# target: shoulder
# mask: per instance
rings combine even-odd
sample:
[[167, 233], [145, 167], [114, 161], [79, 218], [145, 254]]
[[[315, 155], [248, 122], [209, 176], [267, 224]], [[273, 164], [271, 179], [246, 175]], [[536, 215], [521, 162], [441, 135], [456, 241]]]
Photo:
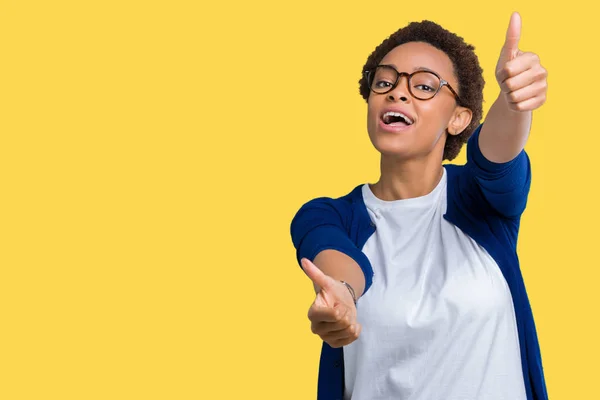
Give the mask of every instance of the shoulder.
[[350, 222], [356, 208], [359, 207], [362, 201], [362, 188], [363, 184], [358, 184], [346, 193], [338, 196], [326, 196], [314, 197], [304, 202], [296, 212], [292, 220], [292, 224], [300, 220], [304, 221], [313, 220], [329, 221], [339, 223], [346, 225]]
[[[488, 190], [480, 184], [480, 179], [473, 177], [468, 165], [445, 164], [448, 178], [447, 183], [447, 208], [445, 216], [448, 221], [452, 223], [489, 251], [494, 251], [501, 247], [505, 249], [515, 249], [519, 230], [519, 218], [509, 218], [498, 210], [501, 199], [496, 198], [500, 194], [492, 193], [495, 197], [488, 194]], [[491, 197], [494, 203], [489, 202]]]
[[449, 164], [444, 164], [443, 166], [446, 170], [448, 179], [456, 179], [457, 176], [461, 173], [462, 173], [465, 168], [465, 165], [456, 164], [452, 163], [447, 163]]
[[365, 184], [358, 184], [351, 189], [351, 190], [344, 194], [336, 196], [325, 196], [315, 197], [305, 202], [301, 208], [318, 206], [331, 208], [340, 212], [347, 212], [349, 211], [358, 204], [363, 201], [362, 196], [362, 186]]

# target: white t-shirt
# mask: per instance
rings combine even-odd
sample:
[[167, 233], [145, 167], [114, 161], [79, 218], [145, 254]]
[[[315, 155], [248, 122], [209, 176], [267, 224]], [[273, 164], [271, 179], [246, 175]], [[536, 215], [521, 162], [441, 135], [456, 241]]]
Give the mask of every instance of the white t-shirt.
[[392, 201], [384, 201], [374, 196], [367, 183], [361, 189], [370, 216], [378, 228], [362, 248], [372, 264], [374, 273], [372, 285], [358, 303], [357, 310], [362, 329], [359, 339], [343, 348], [345, 373], [345, 399], [366, 400], [526, 400], [515, 315], [509, 288], [497, 264], [485, 250], [458, 228], [443, 218], [447, 202], [446, 189], [447, 179], [445, 167], [442, 178], [432, 192], [422, 197]]

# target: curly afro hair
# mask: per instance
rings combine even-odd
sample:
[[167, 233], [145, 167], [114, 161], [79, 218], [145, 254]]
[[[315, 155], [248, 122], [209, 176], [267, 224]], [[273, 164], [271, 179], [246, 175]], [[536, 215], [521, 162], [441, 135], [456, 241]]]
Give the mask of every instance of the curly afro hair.
[[425, 20], [420, 22], [413, 22], [392, 34], [381, 43], [369, 56], [363, 68], [363, 73], [359, 83], [359, 90], [362, 97], [367, 101], [370, 93], [365, 73], [378, 65], [388, 52], [400, 45], [409, 42], [426, 42], [447, 54], [453, 65], [455, 75], [458, 81], [458, 92], [460, 99], [459, 105], [470, 109], [473, 113], [471, 123], [458, 135], [447, 135], [443, 159], [452, 160], [459, 155], [461, 149], [480, 123], [483, 112], [483, 90], [485, 83], [483, 76], [483, 72], [473, 46], [464, 42], [463, 38], [445, 29], [432, 21]]

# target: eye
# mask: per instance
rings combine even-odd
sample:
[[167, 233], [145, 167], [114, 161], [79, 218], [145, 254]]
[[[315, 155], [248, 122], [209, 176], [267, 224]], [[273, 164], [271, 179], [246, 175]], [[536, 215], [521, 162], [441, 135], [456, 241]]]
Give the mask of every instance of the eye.
[[392, 84], [391, 82], [385, 81], [377, 81], [374, 86], [378, 88], [382, 88], [391, 86]]
[[421, 84], [419, 85], [417, 85], [414, 87], [420, 90], [428, 92], [432, 92], [436, 90], [431, 87], [427, 85]]

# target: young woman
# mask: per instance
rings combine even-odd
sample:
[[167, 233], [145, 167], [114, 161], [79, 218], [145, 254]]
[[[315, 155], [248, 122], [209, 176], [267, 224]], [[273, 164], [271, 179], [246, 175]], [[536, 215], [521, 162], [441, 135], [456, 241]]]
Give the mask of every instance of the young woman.
[[[310, 200], [301, 207], [291, 222], [291, 234], [299, 262], [314, 285], [317, 295], [308, 312], [312, 331], [323, 339], [318, 388], [318, 399], [504, 400], [547, 399], [542, 363], [535, 327], [516, 252], [520, 218], [526, 206], [531, 176], [529, 159], [524, 149], [531, 127], [533, 111], [546, 101], [547, 73], [536, 54], [519, 50], [521, 16], [513, 13], [495, 70], [500, 91], [482, 124], [483, 79], [475, 49], [460, 37], [429, 21], [409, 24], [384, 40], [367, 59], [360, 82], [360, 93], [368, 104], [367, 127], [372, 144], [381, 154], [379, 181], [373, 184], [360, 184], [342, 198], [321, 197]], [[466, 165], [442, 164], [455, 158], [466, 142], [467, 160]]]

